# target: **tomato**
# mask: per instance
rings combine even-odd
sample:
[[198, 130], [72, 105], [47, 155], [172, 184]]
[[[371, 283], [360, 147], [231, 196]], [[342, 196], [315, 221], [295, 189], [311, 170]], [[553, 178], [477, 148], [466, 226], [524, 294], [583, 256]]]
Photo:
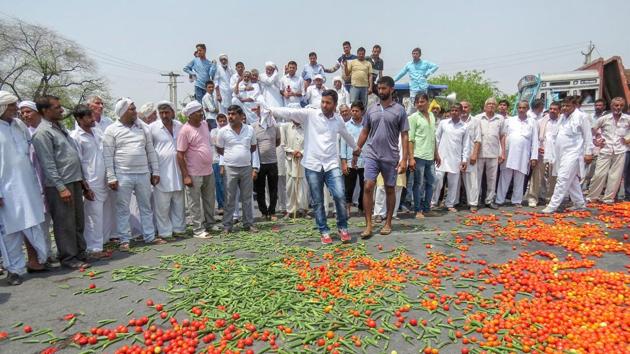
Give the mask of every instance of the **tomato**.
[[377, 324], [376, 323], [373, 319], [368, 319], [366, 322], [367, 326], [371, 328], [375, 328]]
[[163, 304], [159, 304], [155, 305], [156, 312], [157, 311], [162, 311], [163, 309]]
[[413, 326], [417, 326], [418, 324], [418, 323], [417, 319], [410, 319], [409, 322], [410, 325]]
[[24, 326], [23, 329], [23, 331], [26, 333], [31, 333], [32, 331], [32, 327], [27, 325], [28, 326]]
[[89, 289], [93, 289], [97, 287], [96, 286], [94, 283], [90, 283], [89, 285]]
[[146, 302], [146, 304], [149, 308], [150, 307], [154, 306], [154, 301], [152, 299], [148, 299]]

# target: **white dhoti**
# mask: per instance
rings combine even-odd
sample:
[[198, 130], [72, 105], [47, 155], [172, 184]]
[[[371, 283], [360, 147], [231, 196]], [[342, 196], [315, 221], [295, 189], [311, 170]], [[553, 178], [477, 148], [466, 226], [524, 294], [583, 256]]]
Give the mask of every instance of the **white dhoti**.
[[286, 189], [288, 197], [287, 211], [290, 215], [300, 210], [308, 210], [308, 197], [307, 199], [308, 191], [308, 186], [305, 178], [292, 177], [288, 177], [287, 182]]
[[522, 203], [524, 191], [524, 182], [526, 175], [517, 170], [514, 170], [510, 168], [501, 169], [501, 173], [497, 190], [496, 203], [499, 204], [505, 204], [505, 199], [510, 183], [513, 178], [513, 184], [511, 202], [515, 205], [519, 205]]
[[440, 170], [436, 170], [436, 183], [434, 187], [434, 191], [431, 203], [432, 207], [437, 205], [441, 189], [442, 189], [444, 179], [444, 175], [446, 174], [447, 180], [447, 187], [445, 199], [445, 206], [449, 208], [453, 208], [456, 202], [459, 189], [459, 185], [460, 173], [448, 173]]
[[[385, 186], [379, 185], [376, 189], [375, 194], [373, 216], [380, 216], [385, 218], [387, 214], [386, 195]], [[397, 216], [398, 209], [400, 205], [401, 196], [403, 187], [397, 185], [395, 188], [395, 204], [393, 213], [393, 217]]]
[[5, 234], [3, 226], [0, 224], [0, 250], [2, 255], [4, 268], [11, 273], [20, 274], [24, 274], [26, 269], [26, 260], [23, 249], [25, 237], [31, 245], [36, 250], [38, 261], [41, 265], [46, 262], [48, 255], [44, 238], [40, 225], [35, 226], [9, 234]]
[[158, 235], [161, 237], [172, 237], [174, 233], [181, 233], [185, 232], [184, 199], [184, 191], [163, 192], [156, 187], [153, 192], [153, 203], [155, 207], [154, 211], [157, 227]]

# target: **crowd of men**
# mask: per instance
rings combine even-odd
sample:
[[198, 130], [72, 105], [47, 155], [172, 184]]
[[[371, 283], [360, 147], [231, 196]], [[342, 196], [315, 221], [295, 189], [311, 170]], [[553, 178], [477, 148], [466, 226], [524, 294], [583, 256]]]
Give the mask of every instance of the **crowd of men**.
[[[263, 219], [275, 222], [279, 217], [314, 217], [323, 244], [331, 244], [335, 233], [343, 243], [351, 241], [347, 221], [355, 203], [365, 216], [366, 226], [359, 237], [371, 238], [378, 223], [380, 235], [389, 235], [398, 211], [411, 210], [417, 219], [436, 215], [436, 208], [456, 212], [458, 207], [476, 211], [481, 204], [494, 210], [507, 202], [520, 208], [525, 198], [530, 208], [546, 202], [543, 213], [555, 213], [569, 196], [575, 210], [584, 209], [587, 201], [613, 203], [625, 178], [625, 199], [630, 199], [629, 167], [630, 117], [623, 113], [627, 103], [621, 98], [613, 98], [606, 113], [607, 101], [597, 100], [594, 117], [580, 111], [580, 97], [568, 97], [545, 108], [545, 101], [518, 102], [517, 115], [509, 116], [509, 102], [488, 98], [481, 113], [473, 117], [470, 102], [453, 103], [443, 117], [436, 117], [430, 106], [427, 79], [439, 66], [422, 59], [419, 47], [412, 50], [412, 58], [394, 78], [385, 75], [380, 45], [374, 45], [370, 58], [363, 47], [352, 55], [350, 42], [343, 42], [343, 53], [330, 69], [318, 63], [316, 53], [311, 53], [300, 75], [296, 61], [289, 61], [281, 71], [273, 62], [266, 62], [264, 71], [247, 70], [241, 61], [232, 68], [225, 53], [218, 56], [218, 63], [206, 57], [206, 45], [198, 44], [192, 61], [184, 67], [195, 87], [194, 100], [184, 107], [185, 124], [177, 120], [177, 110], [170, 101], [148, 103], [137, 109], [131, 98], [120, 98], [112, 108], [117, 120], [105, 116], [103, 100], [95, 95], [73, 109], [75, 130], [67, 131], [59, 97], [45, 96], [19, 102], [10, 92], [0, 91], [0, 251], [9, 284], [19, 285], [24, 272], [47, 272], [52, 261], [74, 270], [89, 267], [91, 261], [111, 257], [104, 244], [115, 241], [121, 251], [129, 251], [132, 239], [140, 237], [145, 244], [161, 244], [186, 235], [188, 226], [196, 238], [210, 238], [213, 232], [231, 233], [238, 222], [242, 231], [255, 232], [254, 200]], [[394, 82], [409, 75], [410, 103], [406, 110], [395, 98]], [[325, 74], [341, 70], [330, 89], [325, 86]], [[326, 218], [336, 215], [336, 233], [331, 232]], [[52, 238], [56, 245], [56, 256], [52, 255]]]

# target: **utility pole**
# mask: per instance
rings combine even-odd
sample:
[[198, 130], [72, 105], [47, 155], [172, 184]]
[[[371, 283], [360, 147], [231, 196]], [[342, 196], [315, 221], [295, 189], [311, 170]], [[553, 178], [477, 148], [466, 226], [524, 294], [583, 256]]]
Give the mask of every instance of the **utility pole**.
[[584, 65], [589, 64], [590, 64], [592, 60], [591, 59], [592, 52], [594, 51], [595, 47], [595, 45], [591, 42], [593, 41], [589, 41], [589, 45], [587, 50], [585, 54], [585, 52], [581, 52], [581, 53], [584, 57]]
[[177, 91], [177, 84], [183, 82], [178, 82], [177, 79], [180, 75], [175, 73], [171, 71], [172, 72], [160, 74], [162, 75], [161, 76], [170, 78], [168, 82], [157, 82], [159, 83], [163, 83], [168, 84], [169, 88], [169, 100], [174, 104], [176, 111], [178, 110]]

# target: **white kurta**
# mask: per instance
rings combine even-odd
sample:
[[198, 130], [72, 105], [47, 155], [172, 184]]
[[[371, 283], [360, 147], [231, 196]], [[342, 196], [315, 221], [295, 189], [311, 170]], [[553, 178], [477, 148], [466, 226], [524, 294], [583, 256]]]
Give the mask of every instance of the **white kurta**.
[[230, 86], [230, 82], [231, 78], [234, 74], [234, 70], [228, 66], [224, 69], [222, 65], [218, 65], [215, 77], [215, 86], [219, 88], [222, 100], [221, 102], [222, 112], [226, 114], [225, 109], [231, 105], [232, 95], [232, 90]]
[[0, 196], [3, 200], [5, 206], [0, 209], [0, 224], [4, 225], [4, 233], [10, 234], [27, 229], [40, 224], [44, 221], [44, 208], [41, 194], [35, 171], [30, 159], [30, 135], [25, 124], [14, 118], [10, 124], [0, 119]]
[[577, 166], [578, 177], [585, 177], [585, 167], [584, 156], [592, 154], [592, 136], [590, 120], [585, 114], [576, 109], [568, 118], [563, 114], [559, 119], [557, 132], [553, 138], [553, 142], [555, 159], [554, 168], [559, 175], [573, 169]]
[[165, 192], [183, 191], [183, 178], [177, 163], [177, 138], [183, 125], [178, 120], [173, 120], [173, 133], [172, 135], [164, 125], [161, 118], [151, 124], [149, 127], [157, 157], [160, 173], [160, 181], [155, 187], [158, 191]]
[[504, 164], [505, 168], [512, 169], [528, 175], [530, 160], [537, 160], [538, 156], [538, 145], [539, 147], [537, 122], [532, 118], [527, 118], [523, 120], [516, 116], [508, 118], [504, 124], [504, 131], [506, 135], [506, 160]]
[[544, 153], [543, 155], [545, 163], [549, 163], [553, 164], [555, 161], [555, 156], [554, 137], [557, 135], [558, 131], [560, 117], [553, 119], [547, 117], [541, 124], [541, 130], [545, 130], [542, 132], [544, 135]]
[[284, 100], [281, 93], [280, 75], [277, 70], [270, 77], [264, 72], [260, 74], [259, 79], [259, 83], [263, 92], [263, 96], [265, 103], [268, 107], [284, 107]]
[[94, 194], [97, 201], [106, 201], [109, 191], [106, 179], [106, 172], [103, 157], [103, 134], [101, 130], [97, 128], [92, 130], [93, 135], [86, 132], [78, 125], [77, 128], [70, 134], [76, 145], [81, 162], [82, 168], [85, 178]]
[[436, 134], [438, 153], [441, 159], [441, 164], [435, 170], [450, 173], [459, 173], [461, 163], [466, 162], [470, 153], [470, 149], [469, 138], [466, 124], [461, 121], [454, 123], [451, 118], [439, 122]]

